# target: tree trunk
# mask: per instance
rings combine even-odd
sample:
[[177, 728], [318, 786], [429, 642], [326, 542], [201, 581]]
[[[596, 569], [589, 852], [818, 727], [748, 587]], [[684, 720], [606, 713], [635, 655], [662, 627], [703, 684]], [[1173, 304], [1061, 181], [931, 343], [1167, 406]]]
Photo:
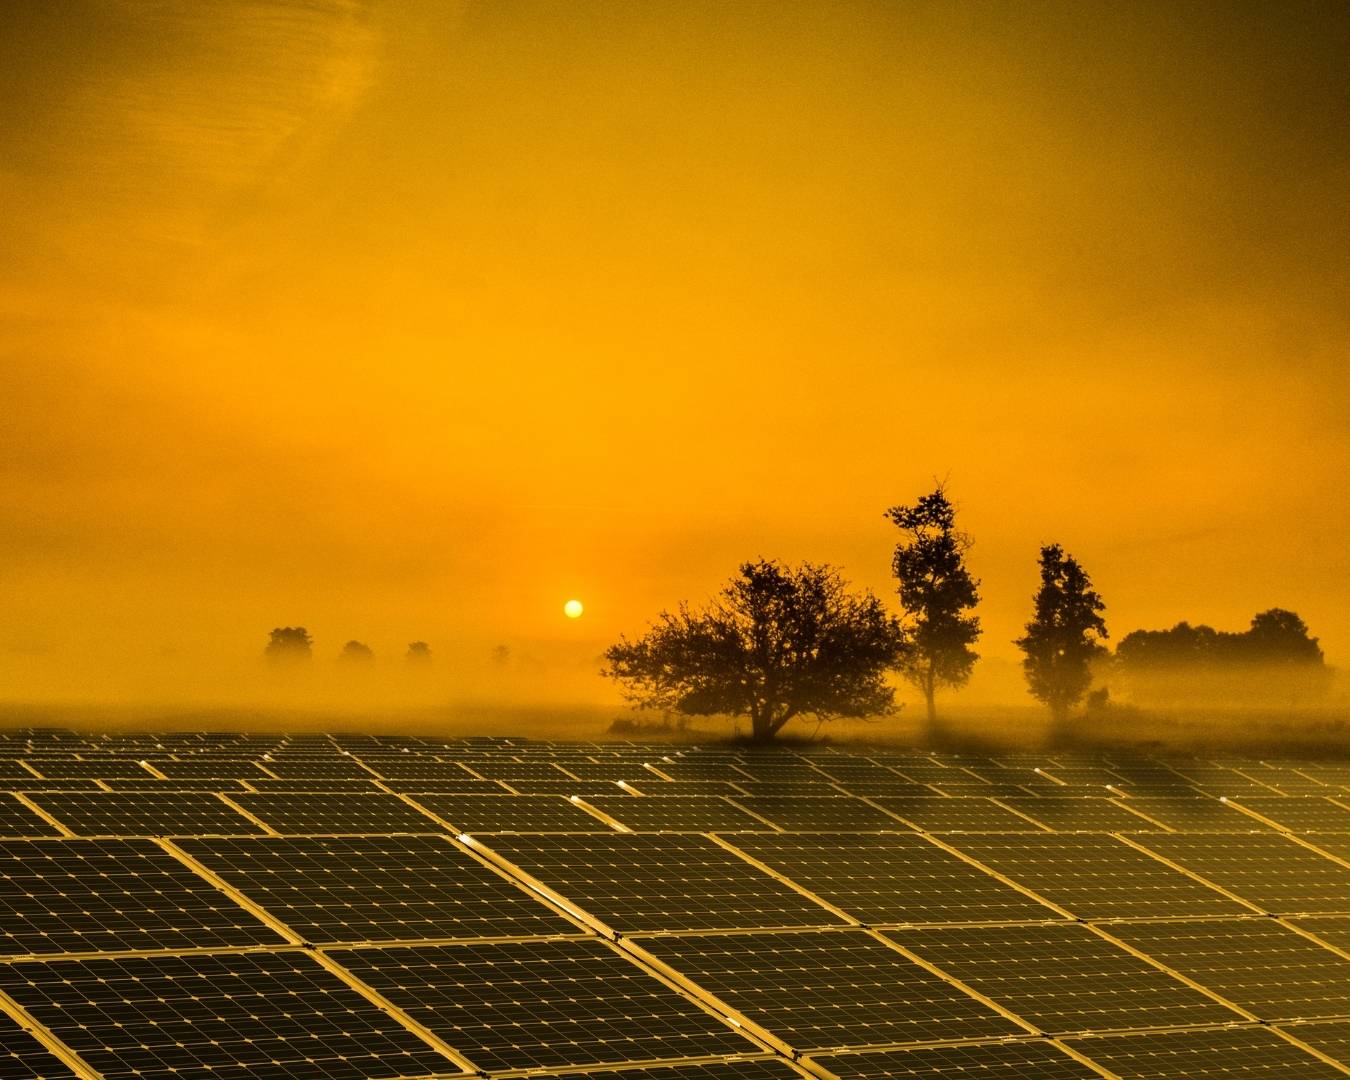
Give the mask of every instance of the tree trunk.
[[772, 742], [774, 731], [772, 724], [772, 715], [770, 711], [769, 710], [751, 712], [752, 732], [752, 741], [757, 744]]
[[1069, 703], [1061, 700], [1055, 700], [1050, 703], [1051, 719], [1049, 734], [1049, 741], [1055, 745], [1061, 745], [1069, 741], [1070, 732], [1069, 727]]
[[939, 721], [935, 701], [935, 680], [930, 672], [924, 683], [923, 690], [925, 696], [926, 710], [926, 721], [925, 732], [927, 741], [931, 744], [936, 745], [942, 743], [944, 736], [944, 731]]

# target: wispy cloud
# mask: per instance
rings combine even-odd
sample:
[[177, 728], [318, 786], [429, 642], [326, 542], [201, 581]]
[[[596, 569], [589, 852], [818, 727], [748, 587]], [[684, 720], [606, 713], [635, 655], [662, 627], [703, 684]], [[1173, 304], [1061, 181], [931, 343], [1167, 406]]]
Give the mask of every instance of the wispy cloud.
[[98, 13], [107, 30], [96, 60], [78, 71], [50, 117], [44, 175], [33, 180], [62, 190], [66, 216], [82, 218], [96, 231], [127, 241], [127, 232], [145, 242], [196, 243], [214, 214], [255, 187], [275, 182], [339, 128], [376, 78], [380, 45], [379, 21], [360, 0], [289, 0], [201, 4], [191, 0], [155, 3], [145, 1], [103, 6]]

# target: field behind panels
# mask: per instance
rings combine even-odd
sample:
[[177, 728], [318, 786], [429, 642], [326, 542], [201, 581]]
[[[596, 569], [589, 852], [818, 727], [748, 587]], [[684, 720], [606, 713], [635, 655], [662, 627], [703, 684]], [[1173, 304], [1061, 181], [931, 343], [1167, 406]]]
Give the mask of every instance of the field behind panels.
[[1350, 764], [1023, 756], [984, 758], [826, 748], [810, 752], [475, 739], [165, 733], [98, 738], [48, 730], [0, 733], [0, 1077], [392, 1078], [464, 1075], [746, 1080], [797, 1077], [1335, 1077], [1350, 1073]]

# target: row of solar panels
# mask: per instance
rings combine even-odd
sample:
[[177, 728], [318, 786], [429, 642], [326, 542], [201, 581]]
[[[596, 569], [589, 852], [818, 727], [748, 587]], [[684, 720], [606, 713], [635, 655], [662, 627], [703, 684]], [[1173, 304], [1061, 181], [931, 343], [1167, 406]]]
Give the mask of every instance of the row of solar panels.
[[[647, 834], [502, 835], [481, 837], [265, 837], [163, 840], [0, 840], [0, 951], [7, 955], [262, 945], [278, 939], [215, 887], [220, 883], [293, 929], [304, 942], [341, 942], [538, 935], [567, 932], [552, 914], [465, 853], [464, 847], [509, 862], [508, 878], [525, 874], [609, 928], [627, 934], [827, 927], [855, 922], [871, 926], [965, 925], [1066, 920], [1141, 920], [1286, 916], [1342, 948], [1350, 945], [1336, 917], [1350, 916], [1350, 867], [1286, 837], [1249, 835], [1198, 837], [1158, 834], [1143, 845], [1104, 835], [981, 838], [950, 843], [913, 835], [841, 834], [741, 834], [728, 838]], [[1341, 836], [1338, 849], [1350, 859], [1350, 837]]]
[[[489, 862], [498, 857], [565, 898], [563, 908], [587, 916], [571, 922], [445, 838], [245, 839], [230, 842], [12, 841], [5, 848], [6, 925], [26, 929], [32, 954], [225, 948], [231, 955], [76, 957], [15, 961], [0, 970], [0, 989], [62, 1039], [62, 1024], [88, 1031], [90, 1055], [116, 1053], [107, 1024], [144, 1024], [160, 1005], [175, 1017], [154, 1019], [154, 1039], [178, 1033], [195, 1046], [225, 1022], [255, 1043], [278, 1022], [269, 1010], [306, 993], [330, 1008], [336, 989], [309, 986], [349, 972], [484, 1069], [512, 1069], [732, 1052], [727, 1027], [583, 931], [585, 924], [623, 929], [626, 943], [679, 972], [742, 1018], [799, 1052], [1048, 1033], [1080, 1037], [1103, 1031], [1350, 1017], [1350, 918], [1271, 920], [1144, 856], [1124, 868], [1081, 844], [1110, 837], [1036, 837], [1078, 845], [1075, 851], [1030, 850], [1050, 859], [1044, 881], [1018, 871], [1045, 892], [1067, 883], [1111, 910], [1127, 877], [1131, 903], [1156, 905], [1149, 921], [896, 928], [882, 933], [860, 927], [907, 889], [946, 919], [945, 897], [961, 896], [973, 914], [1008, 921], [1054, 918], [1054, 911], [917, 836], [762, 837], [747, 852], [767, 873], [705, 837], [611, 836], [495, 837], [475, 844]], [[312, 954], [275, 951], [316, 942], [362, 942], [327, 953], [337, 972]], [[316, 1014], [297, 1019], [300, 1042], [334, 1026]], [[1271, 874], [1306, 878], [1306, 865], [1275, 862]], [[375, 947], [377, 941], [410, 941], [420, 935], [462, 940]], [[532, 941], [464, 941], [472, 932], [495, 938], [540, 934]], [[196, 1014], [219, 990], [234, 1004], [213, 1003], [209, 1023]], [[291, 989], [267, 989], [268, 972], [291, 983]], [[1026, 855], [1029, 838], [999, 852]], [[838, 915], [801, 894], [820, 894]], [[1182, 911], [1203, 918], [1157, 918]]]
[[1219, 833], [1279, 831], [1313, 834], [1350, 832], [1350, 797], [1340, 801], [1313, 796], [1219, 800], [1197, 797], [1106, 798], [879, 796], [872, 797], [764, 795], [756, 796], [592, 794], [571, 795], [438, 792], [278, 792], [142, 789], [135, 791], [0, 791], [0, 835], [164, 836], [278, 834], [375, 834], [424, 833], [446, 828], [458, 832], [575, 832], [608, 830], [699, 832], [777, 831], [806, 832], [923, 831], [933, 833], [1162, 832]]

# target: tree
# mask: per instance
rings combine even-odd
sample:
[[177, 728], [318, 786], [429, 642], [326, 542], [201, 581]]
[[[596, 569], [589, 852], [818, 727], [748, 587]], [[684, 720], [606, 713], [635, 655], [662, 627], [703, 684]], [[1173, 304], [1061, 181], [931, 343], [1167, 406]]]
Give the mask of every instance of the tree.
[[264, 650], [264, 655], [270, 663], [280, 666], [292, 666], [310, 661], [312, 657], [312, 640], [305, 628], [301, 626], [293, 627], [278, 627], [271, 630], [268, 643]]
[[1270, 664], [1324, 665], [1324, 655], [1316, 638], [1310, 636], [1308, 628], [1299, 615], [1286, 609], [1273, 608], [1253, 616], [1248, 630], [1242, 636], [1253, 660]]
[[420, 640], [409, 643], [405, 656], [406, 661], [411, 664], [422, 665], [430, 663], [431, 659], [431, 651], [428, 643]]
[[958, 688], [967, 684], [978, 655], [971, 647], [980, 635], [979, 618], [967, 613], [979, 602], [978, 583], [965, 566], [965, 554], [972, 544], [969, 537], [955, 528], [955, 510], [940, 484], [933, 492], [920, 498], [913, 506], [894, 506], [884, 513], [904, 534], [893, 553], [892, 568], [906, 620], [909, 644], [898, 666], [902, 674], [925, 696], [929, 734], [936, 734], [937, 718], [935, 699], [938, 688]]
[[356, 640], [351, 640], [345, 643], [338, 657], [339, 662], [352, 665], [362, 665], [371, 663], [374, 659], [373, 649], [361, 642]]
[[903, 650], [904, 630], [872, 593], [853, 594], [831, 567], [804, 563], [796, 569], [761, 559], [746, 563], [704, 611], [693, 611], [683, 604], [676, 613], [662, 612], [646, 634], [634, 642], [625, 638], [605, 651], [606, 675], [621, 683], [626, 698], [638, 706], [688, 715], [749, 716], [754, 741], [769, 742], [793, 717], [812, 716], [822, 720], [885, 714], [894, 708], [894, 693], [884, 678]]
[[1034, 598], [1035, 612], [1023, 636], [1014, 642], [1024, 653], [1023, 667], [1031, 695], [1049, 706], [1056, 727], [1062, 727], [1070, 710], [1084, 695], [1092, 681], [1090, 662], [1106, 651], [1099, 641], [1109, 636], [1102, 615], [1106, 606], [1077, 561], [1055, 544], [1042, 547], [1040, 557], [1041, 585]]

